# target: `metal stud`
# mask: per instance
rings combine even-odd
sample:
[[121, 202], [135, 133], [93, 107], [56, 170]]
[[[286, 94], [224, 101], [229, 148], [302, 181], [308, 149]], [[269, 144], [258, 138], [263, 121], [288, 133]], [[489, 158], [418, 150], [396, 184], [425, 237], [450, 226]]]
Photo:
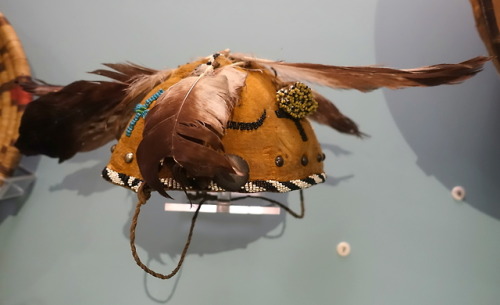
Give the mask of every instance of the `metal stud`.
[[281, 167], [284, 165], [284, 160], [282, 156], [278, 156], [275, 158], [275, 162], [276, 166]]
[[134, 155], [134, 154], [130, 152], [128, 153], [124, 156], [124, 159], [126, 163], [131, 163], [133, 161]]
[[308, 157], [305, 155], [303, 155], [301, 159], [301, 163], [304, 167], [305, 166], [307, 165], [309, 161], [308, 162]]
[[320, 152], [317, 156], [317, 162], [322, 162], [323, 160], [323, 156]]

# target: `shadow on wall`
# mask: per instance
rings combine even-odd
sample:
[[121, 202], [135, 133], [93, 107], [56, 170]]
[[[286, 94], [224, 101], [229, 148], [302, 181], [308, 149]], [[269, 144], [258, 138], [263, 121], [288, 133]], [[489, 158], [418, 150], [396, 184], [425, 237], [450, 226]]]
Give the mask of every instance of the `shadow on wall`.
[[[78, 154], [73, 158], [64, 162], [67, 164], [77, 164], [79, 169], [72, 173], [67, 175], [63, 175], [59, 168], [59, 165], [55, 165], [53, 174], [61, 181], [54, 185], [50, 186], [49, 191], [51, 192], [63, 190], [67, 190], [75, 192], [79, 195], [85, 196], [89, 196], [95, 193], [100, 193], [108, 190], [114, 187], [112, 184], [105, 181], [100, 177], [102, 169], [106, 166], [109, 153], [109, 144], [105, 147], [89, 152]], [[26, 192], [26, 194], [20, 197], [0, 201], [0, 224], [9, 217], [17, 215], [23, 207], [24, 203], [29, 199], [31, 190], [38, 180], [46, 178], [37, 173], [38, 166], [42, 157], [39, 155], [30, 157], [23, 157], [20, 165], [35, 175], [35, 181]], [[57, 176], [58, 172], [62, 175]]]
[[[178, 191], [172, 191], [168, 193], [174, 198], [174, 200], [163, 198], [158, 193], [154, 192], [149, 200], [141, 209], [136, 230], [135, 244], [139, 249], [138, 253], [142, 262], [158, 273], [169, 274], [176, 266], [186, 242], [193, 213], [164, 211], [164, 203], [181, 202], [189, 204], [184, 194]], [[244, 215], [220, 213], [200, 213], [197, 218], [191, 243], [186, 256], [218, 253], [240, 249], [244, 249], [253, 242], [262, 238], [267, 239], [276, 239], [285, 235], [287, 219], [293, 221], [300, 221], [289, 215], [282, 209], [280, 215]], [[265, 197], [281, 202], [298, 214], [300, 210], [300, 199], [298, 191], [287, 193], [262, 193]], [[173, 297], [183, 269], [181, 268], [179, 272], [174, 278], [174, 284], [167, 296], [161, 297], [155, 296], [148, 283], [153, 278], [144, 271], [144, 289], [147, 296], [152, 300], [158, 303], [168, 303]], [[251, 198], [236, 202], [240, 205], [246, 205], [275, 206], [266, 201]], [[123, 233], [127, 240], [130, 236], [130, 225], [136, 206], [132, 205], [130, 212], [130, 220], [123, 225]], [[327, 179], [326, 184], [334, 186], [353, 176], [335, 178], [333, 177]], [[305, 206], [307, 216], [308, 199], [306, 195]], [[168, 255], [168, 262], [165, 258], [164, 254]], [[163, 266], [156, 267], [158, 263]]]
[[[185, 245], [192, 219], [194, 213], [164, 211], [164, 203], [181, 202], [189, 204], [183, 192], [173, 191], [169, 193], [175, 200], [167, 199], [154, 192], [149, 200], [141, 209], [136, 230], [136, 247], [140, 248], [139, 255], [143, 263], [157, 272], [168, 274], [175, 268]], [[286, 232], [287, 221], [299, 221], [282, 209], [280, 215], [244, 215], [220, 213], [200, 213], [197, 219], [191, 244], [187, 252], [187, 256], [219, 253], [245, 248], [252, 243], [262, 238], [267, 239], [276, 239], [282, 237]], [[300, 197], [298, 191], [287, 193], [261, 193], [264, 197], [281, 202], [298, 214], [300, 210]], [[151, 276], [144, 271], [144, 287], [146, 295], [152, 300], [158, 303], [168, 303], [173, 297], [183, 269], [181, 268], [179, 272], [175, 277], [173, 286], [166, 297], [158, 297], [153, 294], [149, 284]], [[250, 198], [234, 203], [240, 205], [247, 205], [276, 206], [268, 202], [259, 199]], [[335, 186], [350, 179], [353, 175], [339, 177], [328, 177], [325, 184]], [[326, 145], [325, 149], [331, 151], [337, 156], [351, 153], [335, 145]], [[126, 238], [130, 238], [130, 227], [131, 219], [123, 225], [123, 233]], [[136, 205], [132, 205], [129, 214], [132, 220]], [[305, 195], [305, 207], [307, 216], [308, 199]], [[165, 254], [169, 256], [165, 261]]]
[[[483, 71], [474, 78], [456, 86], [443, 86], [435, 88], [397, 91], [384, 91], [389, 108], [402, 134], [417, 156], [417, 164], [427, 174], [435, 177], [447, 188], [451, 190], [455, 185], [462, 185], [467, 191], [466, 202], [481, 211], [500, 220], [500, 189], [498, 185], [500, 178], [500, 143], [497, 138], [500, 127], [500, 92], [499, 79], [492, 64], [488, 63]], [[402, 68], [446, 62], [459, 62], [478, 55], [488, 55], [476, 30], [471, 7], [467, 1], [443, 0], [404, 1], [394, 0], [380, 0], [377, 12], [375, 30], [377, 63]]]
[[[166, 199], [154, 192], [149, 200], [141, 209], [136, 230], [136, 246], [141, 248], [147, 252], [141, 255], [139, 249], [139, 255], [143, 263], [159, 273], [168, 274], [175, 268], [186, 242], [193, 213], [164, 211], [164, 202], [188, 202], [183, 192], [173, 191], [168, 193], [177, 200]], [[245, 248], [251, 243], [261, 238], [279, 238], [285, 233], [287, 214], [283, 212], [279, 215], [245, 215], [200, 213], [196, 221], [192, 240], [186, 256], [216, 253]], [[151, 290], [149, 283], [152, 277], [145, 272], [143, 282], [146, 295], [152, 300], [158, 303], [168, 303], [173, 297], [182, 274], [182, 267], [173, 280], [174, 284], [167, 296], [163, 297], [156, 296]], [[288, 195], [282, 194], [273, 194], [269, 197], [284, 203], [288, 201]], [[123, 228], [123, 233], [127, 239], [130, 235], [130, 225], [131, 221], [127, 221]], [[256, 205], [256, 199], [249, 202], [245, 200], [237, 204]], [[135, 205], [133, 205], [130, 212], [130, 219], [134, 216]], [[167, 263], [161, 256], [166, 253], [170, 259]], [[274, 233], [269, 233], [280, 226], [282, 227]], [[153, 267], [158, 266], [157, 262], [165, 266]], [[266, 203], [257, 202], [265, 206]]]

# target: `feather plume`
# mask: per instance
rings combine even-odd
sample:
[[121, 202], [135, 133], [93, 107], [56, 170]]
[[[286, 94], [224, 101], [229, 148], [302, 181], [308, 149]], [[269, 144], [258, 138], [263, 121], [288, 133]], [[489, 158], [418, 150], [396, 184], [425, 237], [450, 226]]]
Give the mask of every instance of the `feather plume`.
[[243, 54], [231, 54], [231, 58], [251, 64], [267, 68], [276, 74], [278, 78], [284, 81], [304, 81], [334, 88], [345, 89], [356, 89], [365, 92], [383, 87], [394, 89], [409, 87], [413, 87], [434, 86], [444, 84], [455, 84], [463, 81], [471, 77], [480, 71], [484, 63], [491, 58], [485, 57], [478, 57], [456, 64], [442, 64], [412, 69], [395, 69], [383, 67], [371, 66], [347, 67], [349, 66], [336, 66], [308, 63], [288, 63], [250, 57]]
[[103, 76], [120, 82], [129, 84], [133, 82], [135, 78], [140, 77], [144, 75], [149, 75], [156, 74], [157, 70], [152, 69], [129, 62], [130, 63], [104, 63], [103, 65], [111, 69], [112, 70], [102, 69], [95, 70], [89, 73]]
[[42, 154], [59, 158], [60, 162], [70, 158], [78, 152], [93, 150], [118, 137], [123, 131], [134, 110], [135, 100], [125, 101], [126, 87], [136, 76], [155, 72], [153, 70], [132, 64], [105, 64], [115, 71], [97, 70], [92, 73], [112, 78], [116, 82], [102, 81], [76, 81], [64, 87], [27, 82], [24, 87], [30, 91], [39, 93], [43, 95], [28, 105], [23, 115], [19, 131], [20, 135], [16, 144], [22, 153], [28, 155]]
[[[233, 109], [239, 98], [240, 92], [245, 83], [246, 73], [236, 68], [228, 66], [214, 71], [204, 73], [200, 76], [190, 76], [183, 79], [168, 89], [158, 100], [146, 117], [142, 140], [137, 149], [137, 160], [142, 175], [147, 184], [164, 196], [168, 197], [158, 177], [159, 165], [160, 161], [171, 170], [175, 179], [187, 187], [195, 183], [204, 182], [222, 176], [226, 177], [230, 174], [236, 174], [243, 168], [243, 172], [238, 176], [245, 175], [244, 167], [237, 165], [231, 157], [225, 154], [221, 140]], [[236, 188], [242, 187], [237, 184]]]
[[356, 123], [349, 118], [342, 114], [336, 106], [330, 101], [325, 97], [313, 90], [313, 96], [318, 104], [318, 110], [308, 116], [308, 118], [321, 124], [327, 125], [333, 128], [342, 133], [354, 135], [360, 137], [365, 135], [360, 131]]
[[34, 80], [30, 77], [26, 77], [19, 81], [19, 84], [22, 88], [24, 91], [34, 94], [32, 95], [40, 96], [59, 91], [63, 88], [63, 86], [53, 85], [47, 83], [40, 80]]
[[168, 69], [169, 70], [164, 70], [156, 71], [151, 74], [147, 74], [139, 75], [132, 80], [130, 85], [127, 89], [127, 98], [133, 98], [138, 96], [142, 96], [152, 90], [154, 87], [163, 82], [170, 77], [172, 70]]

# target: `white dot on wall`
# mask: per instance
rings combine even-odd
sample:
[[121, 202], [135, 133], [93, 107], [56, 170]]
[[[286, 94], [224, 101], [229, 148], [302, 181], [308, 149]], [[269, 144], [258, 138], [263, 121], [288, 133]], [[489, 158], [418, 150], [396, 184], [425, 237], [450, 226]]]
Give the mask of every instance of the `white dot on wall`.
[[345, 257], [349, 255], [351, 251], [351, 247], [349, 243], [345, 242], [340, 242], [337, 246], [336, 248], [337, 252], [340, 256]]
[[452, 197], [456, 200], [460, 201], [464, 200], [466, 193], [465, 189], [461, 186], [456, 186], [452, 189], [451, 193]]

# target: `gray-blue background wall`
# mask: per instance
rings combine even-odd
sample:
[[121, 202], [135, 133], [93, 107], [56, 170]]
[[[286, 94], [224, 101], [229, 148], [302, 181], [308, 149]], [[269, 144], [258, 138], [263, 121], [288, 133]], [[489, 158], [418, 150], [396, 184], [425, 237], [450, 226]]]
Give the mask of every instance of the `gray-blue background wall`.
[[[179, 276], [167, 282], [148, 277], [134, 263], [129, 250], [128, 228], [136, 199], [132, 192], [110, 185], [99, 177], [109, 158], [109, 146], [89, 153], [83, 153], [62, 164], [46, 157], [25, 159], [36, 171], [37, 181], [30, 195], [21, 200], [0, 201], [0, 305], [132, 304], [378, 304], [383, 305], [420, 304], [500, 304], [500, 212], [498, 118], [500, 113], [499, 78], [490, 62], [478, 76], [460, 85], [392, 91], [384, 90], [366, 93], [320, 89], [372, 137], [363, 140], [343, 135], [322, 126], [314, 125], [326, 153], [327, 183], [305, 191], [307, 212], [304, 220], [281, 216], [201, 215], [186, 262]], [[3, 0], [0, 9], [14, 26], [23, 43], [35, 76], [51, 83], [65, 84], [77, 79], [93, 79], [86, 72], [100, 67], [99, 63], [129, 61], [160, 69], [175, 66], [225, 48], [266, 58], [340, 65], [362, 65], [381, 64], [402, 68], [464, 60], [487, 53], [477, 33], [468, 0], [434, 0], [236, 1], [98, 0], [76, 1], [48, 0], [43, 1]], [[162, 211], [164, 200], [156, 196], [145, 207], [139, 223], [138, 252], [151, 267], [167, 272], [174, 267], [184, 242], [191, 215]], [[468, 192], [466, 202], [455, 202], [449, 192], [454, 185], [463, 185]], [[351, 243], [352, 255], [342, 259], [334, 249], [341, 240]], [[298, 193], [283, 196], [294, 207], [298, 207]]]

